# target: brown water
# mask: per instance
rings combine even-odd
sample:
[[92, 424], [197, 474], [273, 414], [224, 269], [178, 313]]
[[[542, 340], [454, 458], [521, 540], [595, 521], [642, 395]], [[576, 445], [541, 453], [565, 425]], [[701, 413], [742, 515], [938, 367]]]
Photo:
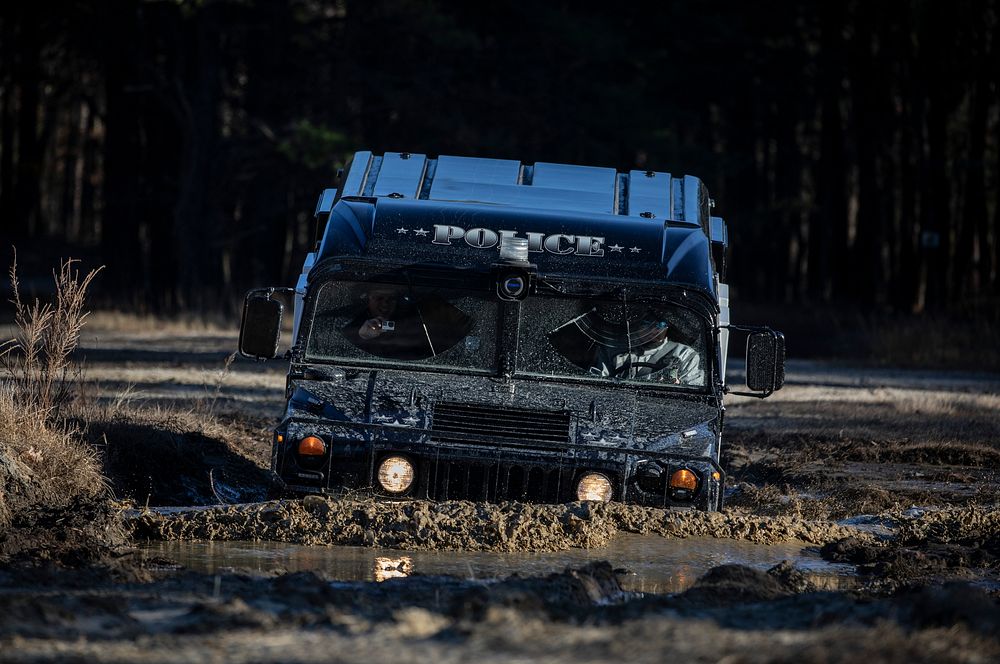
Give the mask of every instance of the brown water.
[[545, 553], [508, 553], [449, 551], [410, 551], [344, 546], [308, 546], [262, 541], [154, 541], [143, 545], [144, 556], [169, 558], [192, 570], [207, 572], [238, 570], [262, 573], [278, 571], [317, 571], [339, 581], [378, 581], [415, 574], [454, 576], [467, 579], [493, 579], [517, 574], [521, 576], [540, 576], [606, 559], [616, 568], [626, 570], [621, 575], [623, 587], [628, 591], [646, 593], [673, 593], [685, 590], [710, 568], [725, 564], [740, 564], [764, 570], [788, 559], [820, 587], [832, 589], [854, 586], [853, 566], [826, 562], [820, 558], [815, 549], [801, 543], [766, 545], [723, 539], [706, 538], [670, 539], [661, 537], [622, 534], [609, 547]]

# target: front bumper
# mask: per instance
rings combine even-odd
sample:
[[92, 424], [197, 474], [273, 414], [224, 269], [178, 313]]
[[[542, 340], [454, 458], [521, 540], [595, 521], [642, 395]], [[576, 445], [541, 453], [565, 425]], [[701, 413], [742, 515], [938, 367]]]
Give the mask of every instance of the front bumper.
[[[555, 446], [490, 444], [478, 440], [437, 442], [415, 431], [400, 432], [398, 428], [372, 424], [352, 425], [365, 432], [365, 440], [342, 440], [335, 434], [319, 434], [328, 449], [322, 458], [302, 459], [295, 451], [296, 436], [286, 437], [284, 442], [273, 443], [272, 469], [289, 490], [303, 493], [358, 494], [398, 499], [463, 500], [502, 502], [564, 503], [577, 500], [577, 484], [583, 473], [599, 472], [611, 479], [614, 501], [656, 507], [719, 510], [726, 475], [713, 458], [569, 444]], [[376, 479], [379, 463], [388, 456], [405, 455], [415, 465], [415, 480], [409, 490], [400, 495], [383, 492]], [[694, 492], [678, 492], [667, 486], [670, 475], [680, 469], [692, 470], [700, 480]]]

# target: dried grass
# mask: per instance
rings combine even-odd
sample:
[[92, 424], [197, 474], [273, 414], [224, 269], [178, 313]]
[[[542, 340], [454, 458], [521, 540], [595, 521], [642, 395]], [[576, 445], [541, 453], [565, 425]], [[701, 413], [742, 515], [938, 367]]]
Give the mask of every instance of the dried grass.
[[16, 403], [30, 414], [48, 420], [58, 415], [58, 411], [70, 395], [72, 386], [79, 377], [79, 371], [69, 359], [78, 344], [81, 331], [88, 314], [84, 309], [87, 288], [101, 269], [92, 270], [82, 277], [73, 259], [63, 260], [58, 271], [53, 273], [56, 294], [54, 303], [42, 303], [37, 299], [30, 303], [21, 300], [16, 255], [9, 272], [13, 295], [12, 303], [15, 311], [15, 337], [0, 345], [0, 368], [13, 387], [11, 394]]
[[31, 478], [47, 501], [68, 499], [78, 497], [94, 497], [107, 493], [107, 484], [100, 471], [100, 462], [97, 452], [90, 446], [82, 442], [80, 432], [69, 424], [48, 421], [39, 417], [37, 412], [26, 411], [22, 408], [16, 384], [4, 381], [0, 386], [0, 446], [12, 451], [15, 457], [31, 471]]
[[[0, 451], [17, 462], [4, 467], [6, 477], [0, 477], [0, 502], [5, 503], [1, 511], [30, 510], [36, 505], [56, 506], [69, 504], [80, 499], [91, 499], [107, 493], [107, 485], [101, 473], [97, 452], [82, 440], [81, 432], [63, 417], [62, 409], [70, 398], [80, 373], [70, 357], [77, 345], [87, 314], [84, 310], [86, 291], [99, 270], [91, 270], [82, 277], [73, 260], [65, 260], [54, 274], [56, 295], [53, 303], [25, 302], [21, 299], [15, 259], [8, 273], [13, 287], [16, 330], [13, 338], [0, 345]], [[20, 487], [16, 496], [3, 494], [3, 484]]]

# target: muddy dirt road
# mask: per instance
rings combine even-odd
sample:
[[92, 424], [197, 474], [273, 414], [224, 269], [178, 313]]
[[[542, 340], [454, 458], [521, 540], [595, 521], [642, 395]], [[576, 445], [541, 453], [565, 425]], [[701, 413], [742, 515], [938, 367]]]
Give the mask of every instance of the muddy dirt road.
[[133, 547], [77, 569], [56, 569], [24, 561], [0, 569], [0, 661], [320, 661], [339, 660], [448, 661], [660, 661], [683, 658], [699, 661], [1000, 661], [1000, 375], [850, 368], [818, 362], [789, 362], [787, 387], [768, 400], [730, 399], [723, 464], [731, 476], [727, 510], [721, 514], [679, 513], [610, 504], [549, 506], [398, 503], [319, 499], [260, 502], [266, 490], [267, 430], [282, 408], [283, 366], [225, 361], [237, 341], [233, 334], [164, 329], [125, 334], [89, 328], [83, 337], [88, 399], [128, 403], [128, 410], [154, 413], [140, 422], [109, 419], [98, 443], [108, 446], [109, 471], [133, 536]]

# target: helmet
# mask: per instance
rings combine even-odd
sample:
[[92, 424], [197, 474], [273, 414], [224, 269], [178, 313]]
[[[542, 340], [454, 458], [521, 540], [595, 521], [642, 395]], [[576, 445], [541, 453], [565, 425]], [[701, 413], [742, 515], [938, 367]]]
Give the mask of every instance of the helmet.
[[577, 319], [576, 323], [582, 332], [598, 344], [618, 349], [639, 348], [660, 341], [669, 324], [647, 306], [640, 304], [629, 304], [621, 302], [598, 303], [593, 309]]

